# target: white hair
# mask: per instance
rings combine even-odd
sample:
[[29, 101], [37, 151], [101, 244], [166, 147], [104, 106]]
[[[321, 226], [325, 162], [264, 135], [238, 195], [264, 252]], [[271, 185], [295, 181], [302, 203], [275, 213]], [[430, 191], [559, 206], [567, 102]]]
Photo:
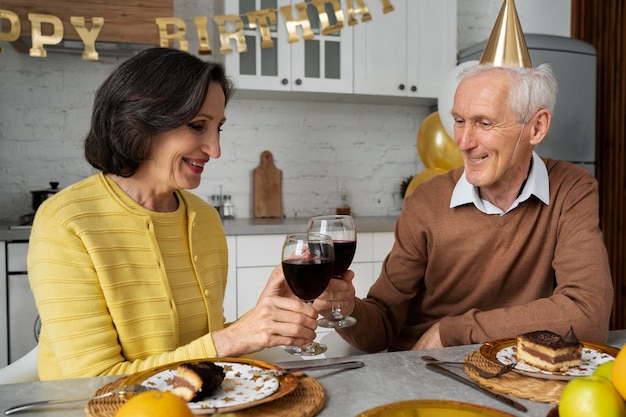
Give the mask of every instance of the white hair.
[[509, 94], [509, 105], [511, 110], [515, 113], [516, 117], [520, 123], [527, 123], [538, 110], [542, 109], [546, 109], [551, 113], [553, 113], [558, 90], [558, 85], [554, 73], [550, 64], [542, 64], [534, 68], [506, 67], [497, 67], [487, 64], [479, 64], [468, 67], [461, 71], [458, 77], [459, 82], [469, 78], [493, 71], [500, 71], [506, 73], [511, 80]]

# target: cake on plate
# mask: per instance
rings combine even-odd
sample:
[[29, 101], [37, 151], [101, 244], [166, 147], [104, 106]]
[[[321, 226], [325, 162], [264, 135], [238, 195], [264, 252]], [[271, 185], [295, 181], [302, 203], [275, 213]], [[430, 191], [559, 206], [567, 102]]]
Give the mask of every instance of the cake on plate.
[[188, 402], [202, 399], [212, 394], [221, 384], [224, 379], [225, 375], [223, 368], [215, 363], [207, 361], [202, 362], [184, 363], [177, 366], [176, 372], [173, 381], [173, 387], [171, 392]]
[[563, 337], [553, 332], [545, 330], [535, 331], [527, 333], [517, 336], [516, 342], [517, 354], [517, 360], [540, 369], [551, 372], [565, 372], [570, 368], [579, 366], [581, 361], [583, 345], [574, 333], [573, 328]]

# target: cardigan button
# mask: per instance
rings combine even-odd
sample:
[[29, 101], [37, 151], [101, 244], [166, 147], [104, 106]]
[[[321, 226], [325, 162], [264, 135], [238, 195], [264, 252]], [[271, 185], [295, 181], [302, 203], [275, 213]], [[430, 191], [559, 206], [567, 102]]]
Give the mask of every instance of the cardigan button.
[[193, 259], [195, 260], [193, 261], [197, 263], [199, 258], [196, 254]]
[[204, 294], [207, 298], [208, 297], [210, 293], [208, 289], [207, 288], [204, 292]]

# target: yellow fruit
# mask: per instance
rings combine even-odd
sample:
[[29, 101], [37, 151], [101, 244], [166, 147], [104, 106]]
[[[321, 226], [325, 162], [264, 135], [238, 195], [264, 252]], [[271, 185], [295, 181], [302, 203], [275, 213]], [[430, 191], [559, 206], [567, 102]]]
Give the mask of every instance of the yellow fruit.
[[193, 414], [187, 405], [185, 401], [168, 391], [147, 391], [139, 394], [133, 397], [118, 409], [114, 417], [193, 417]]
[[568, 382], [561, 395], [558, 406], [558, 413], [559, 417], [626, 417], [626, 406], [624, 401], [608, 379], [594, 375], [589, 375], [575, 378]]
[[614, 359], [609, 361], [605, 362], [600, 365], [594, 370], [593, 375], [595, 375], [603, 377], [611, 381], [612, 381], [612, 371], [614, 363]]
[[612, 382], [616, 389], [620, 394], [625, 401], [626, 399], [626, 344], [618, 353], [614, 362], [612, 373]]

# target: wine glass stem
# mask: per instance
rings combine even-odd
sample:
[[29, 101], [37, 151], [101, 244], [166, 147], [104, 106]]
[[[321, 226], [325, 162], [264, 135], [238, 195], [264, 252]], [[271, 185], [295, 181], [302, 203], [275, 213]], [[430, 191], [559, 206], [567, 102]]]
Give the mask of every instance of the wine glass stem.
[[333, 301], [332, 305], [331, 310], [332, 319], [336, 320], [340, 320], [344, 318], [340, 304], [340, 303], [336, 302], [337, 293], [334, 290], [331, 294], [331, 296]]

